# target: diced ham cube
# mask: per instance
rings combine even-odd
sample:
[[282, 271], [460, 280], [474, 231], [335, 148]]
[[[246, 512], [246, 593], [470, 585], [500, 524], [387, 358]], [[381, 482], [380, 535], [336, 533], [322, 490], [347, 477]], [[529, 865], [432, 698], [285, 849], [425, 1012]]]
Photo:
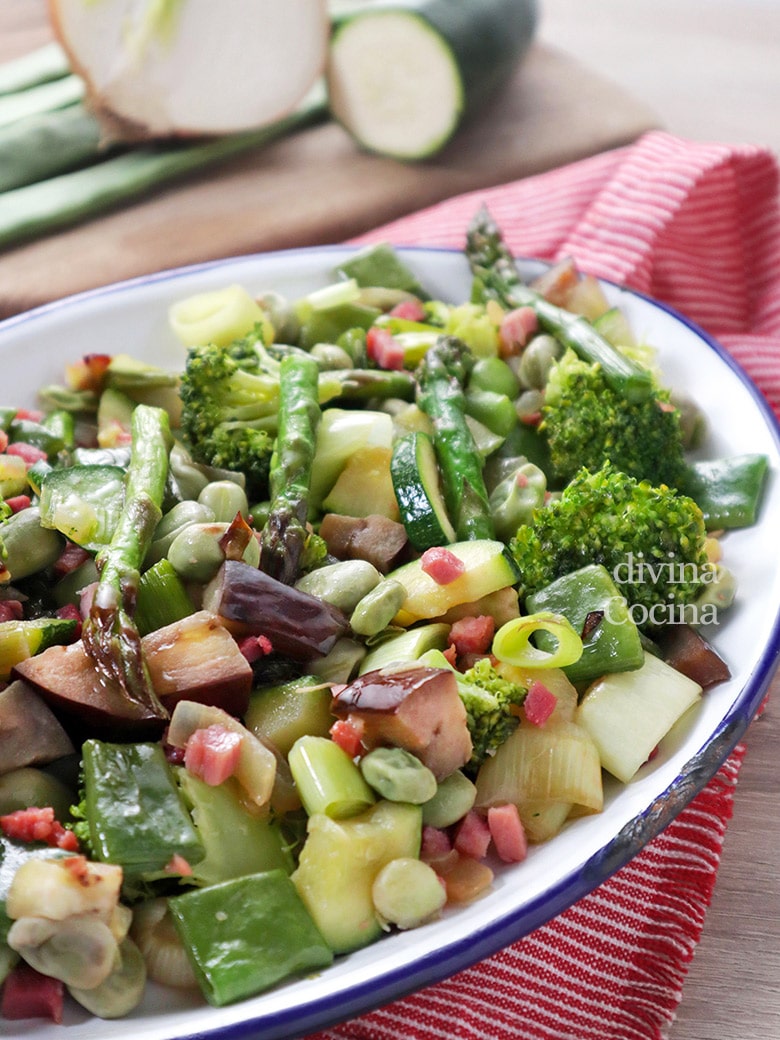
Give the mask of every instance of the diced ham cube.
[[7, 454], [22, 458], [27, 466], [31, 466], [40, 461], [46, 460], [47, 456], [45, 451], [31, 444], [22, 441], [9, 444], [6, 450]]
[[420, 858], [426, 862], [434, 862], [447, 856], [452, 850], [452, 842], [446, 831], [426, 824], [422, 831]]
[[351, 718], [335, 720], [329, 731], [332, 740], [344, 750], [351, 758], [355, 758], [363, 751], [362, 738], [365, 727], [360, 720]]
[[534, 310], [529, 306], [523, 306], [508, 312], [503, 318], [499, 331], [499, 346], [501, 356], [505, 358], [519, 354], [526, 345], [531, 337], [538, 329], [538, 319]]
[[5, 500], [5, 504], [9, 507], [14, 514], [22, 511], [30, 507], [32, 502], [31, 497], [25, 494], [21, 494], [19, 495], [13, 496]]
[[526, 858], [527, 852], [527, 841], [523, 825], [516, 805], [509, 803], [505, 805], [490, 807], [487, 813], [487, 822], [491, 838], [497, 854], [500, 859], [505, 862], [520, 862]]
[[242, 734], [228, 730], [220, 724], [214, 724], [205, 728], [196, 730], [188, 739], [185, 748], [184, 763], [187, 770], [197, 776], [210, 786], [218, 786], [236, 772], [241, 752]]
[[52, 807], [31, 807], [25, 809], [21, 809], [0, 817], [0, 828], [7, 837], [25, 842], [43, 842], [51, 846], [74, 852], [78, 851], [78, 841], [73, 831], [66, 829], [57, 821]]
[[62, 577], [78, 568], [90, 558], [90, 553], [85, 549], [71, 542], [67, 542], [64, 549], [55, 563], [53, 568], [54, 572], [57, 577]]
[[24, 610], [21, 601], [14, 599], [0, 600], [0, 622], [18, 620], [22, 620], [24, 615]]
[[368, 331], [366, 338], [367, 356], [381, 368], [387, 370], [401, 370], [404, 366], [404, 350], [389, 330], [378, 326], [372, 326]]
[[547, 688], [540, 680], [534, 680], [530, 685], [523, 703], [523, 710], [526, 720], [533, 725], [542, 726], [554, 711], [557, 704], [557, 699], [554, 693]]
[[425, 550], [421, 557], [421, 569], [439, 585], [447, 585], [453, 582], [465, 572], [465, 565], [459, 557], [445, 547], [437, 546]]
[[484, 656], [489, 653], [495, 631], [495, 622], [493, 617], [489, 615], [483, 615], [478, 617], [466, 617], [457, 620], [452, 624], [448, 638], [450, 645], [454, 646], [458, 657], [469, 654]]
[[64, 982], [44, 975], [22, 961], [13, 968], [6, 979], [2, 991], [2, 1001], [0, 1005], [0, 1016], [5, 1019], [16, 1020], [31, 1018], [43, 1018], [58, 1024], [62, 1023], [64, 996]]
[[417, 322], [424, 322], [426, 318], [426, 314], [425, 309], [421, 301], [417, 299], [410, 299], [402, 301], [394, 306], [389, 312], [390, 316]]
[[460, 854], [476, 860], [483, 860], [487, 854], [491, 839], [491, 834], [486, 818], [477, 812], [471, 809], [459, 824], [455, 835], [454, 846]]

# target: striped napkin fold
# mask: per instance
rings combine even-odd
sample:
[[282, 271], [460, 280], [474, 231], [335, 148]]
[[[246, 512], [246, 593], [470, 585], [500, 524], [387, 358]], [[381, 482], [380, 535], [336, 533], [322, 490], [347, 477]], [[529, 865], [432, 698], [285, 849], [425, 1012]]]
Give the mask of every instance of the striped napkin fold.
[[[398, 245], [462, 248], [468, 222], [481, 203], [487, 204], [515, 254], [552, 260], [573, 256], [583, 271], [624, 284], [671, 305], [720, 340], [762, 390], [776, 414], [780, 415], [780, 211], [778, 207], [778, 165], [771, 153], [758, 147], [690, 142], [662, 132], [650, 132], [633, 145], [513, 183], [458, 196], [362, 235], [355, 243], [390, 241]], [[519, 942], [447, 980], [387, 1006], [316, 1035], [309, 1040], [650, 1040], [662, 1037], [672, 1021], [711, 897], [744, 749], [740, 743], [709, 784], [669, 826], [628, 863], [593, 892]]]

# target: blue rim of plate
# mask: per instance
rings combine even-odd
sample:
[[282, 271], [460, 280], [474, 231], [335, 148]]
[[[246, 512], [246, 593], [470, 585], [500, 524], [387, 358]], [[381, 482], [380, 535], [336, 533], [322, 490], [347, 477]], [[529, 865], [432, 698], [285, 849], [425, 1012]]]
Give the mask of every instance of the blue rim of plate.
[[[415, 959], [412, 965], [384, 972], [379, 980], [373, 978], [338, 991], [331, 999], [322, 999], [220, 1026], [177, 1035], [177, 1040], [286, 1040], [328, 1028], [441, 981], [511, 945], [557, 916], [615, 873], [655, 837], [705, 788], [738, 744], [762, 704], [780, 659], [780, 605], [765, 649], [753, 667], [751, 675], [707, 742], [684, 764], [675, 780], [646, 808], [578, 868], [527, 905], [505, 914], [500, 920], [450, 942], [437, 951]], [[0, 335], [17, 326], [97, 298], [130, 292], [137, 288], [236, 265], [272, 262], [275, 257], [310, 257], [320, 253], [354, 253], [359, 246], [334, 244], [241, 255], [172, 268], [79, 292], [0, 321]], [[647, 295], [606, 279], [599, 280], [621, 292], [639, 299], [670, 316], [706, 344], [745, 387], [780, 452], [780, 423], [760, 390], [735, 359], [714, 337], [670, 306]], [[399, 253], [461, 255], [459, 251], [442, 247], [397, 246]], [[545, 264], [532, 258], [517, 257], [518, 263]]]

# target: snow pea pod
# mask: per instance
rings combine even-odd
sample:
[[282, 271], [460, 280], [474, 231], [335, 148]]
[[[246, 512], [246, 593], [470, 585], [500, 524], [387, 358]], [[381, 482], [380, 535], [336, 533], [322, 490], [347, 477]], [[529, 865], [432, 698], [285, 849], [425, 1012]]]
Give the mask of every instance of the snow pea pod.
[[204, 849], [179, 792], [161, 745], [152, 743], [118, 744], [89, 739], [83, 745], [83, 807], [93, 849], [98, 860], [121, 865], [128, 876], [156, 874], [164, 870], [176, 853], [190, 864], [198, 863], [204, 856]]
[[768, 457], [754, 452], [720, 459], [694, 462], [691, 466], [689, 477], [684, 490], [701, 507], [708, 530], [741, 528], [755, 524], [768, 468]]
[[330, 966], [334, 954], [326, 943], [289, 878], [283, 870], [276, 869], [212, 885], [172, 898], [169, 907], [177, 929], [188, 952], [204, 995], [212, 1005], [221, 1006], [260, 992], [292, 974], [311, 971]]

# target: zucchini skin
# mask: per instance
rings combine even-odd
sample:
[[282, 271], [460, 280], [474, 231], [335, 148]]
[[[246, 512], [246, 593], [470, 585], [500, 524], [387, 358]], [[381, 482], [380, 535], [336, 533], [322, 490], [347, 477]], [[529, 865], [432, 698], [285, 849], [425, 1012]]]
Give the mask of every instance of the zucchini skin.
[[456, 4], [449, 0], [418, 0], [397, 5], [415, 10], [448, 42], [460, 70], [463, 82], [464, 117], [480, 107], [510, 80], [518, 64], [534, 38], [538, 17], [537, 0], [465, 0]]
[[[441, 142], [442, 147], [449, 141], [464, 119], [481, 108], [509, 81], [535, 36], [538, 20], [538, 0], [399, 0], [383, 0], [369, 5], [346, 1], [332, 9], [333, 41], [337, 39], [339, 32], [355, 19], [368, 19], [391, 13], [407, 13], [421, 19], [437, 34], [454, 59], [461, 81], [461, 108], [446, 140]], [[392, 65], [392, 56], [377, 48], [376, 60]], [[392, 77], [388, 76], [388, 91], [392, 90]]]

